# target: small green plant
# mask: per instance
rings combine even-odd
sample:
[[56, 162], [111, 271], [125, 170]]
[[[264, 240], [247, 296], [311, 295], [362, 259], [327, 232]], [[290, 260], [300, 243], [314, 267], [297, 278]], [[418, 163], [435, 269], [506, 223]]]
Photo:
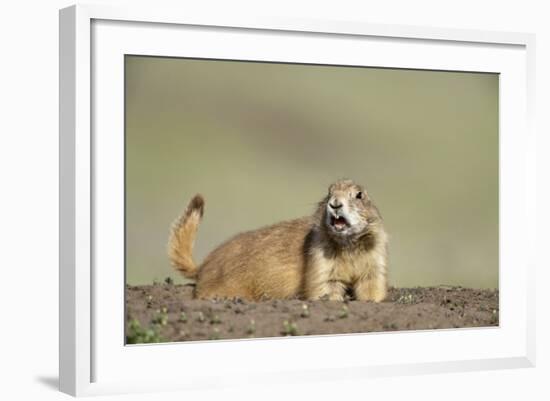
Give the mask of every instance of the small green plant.
[[297, 327], [296, 323], [287, 321], [285, 320], [283, 323], [283, 334], [287, 336], [295, 336], [299, 335], [298, 327]]
[[349, 314], [349, 308], [345, 305], [343, 305], [338, 315], [339, 318], [341, 319], [348, 318]]
[[398, 329], [398, 326], [394, 323], [391, 323], [387, 324], [383, 324], [383, 328], [384, 330], [393, 331]]
[[134, 318], [130, 322], [128, 330], [126, 337], [126, 343], [129, 344], [154, 343], [162, 342], [163, 340], [158, 331], [157, 326], [152, 326], [148, 328], [143, 328], [138, 320]]
[[169, 277], [169, 276], [165, 278], [164, 282], [169, 285], [175, 284], [174, 283], [174, 279], [173, 281], [172, 277]]
[[301, 317], [306, 318], [310, 316], [310, 313], [308, 305], [304, 303], [303, 305], [302, 303], [302, 311], [300, 315]]
[[408, 294], [402, 295], [397, 299], [396, 303], [401, 304], [411, 304], [415, 303], [415, 299], [413, 295], [410, 293]]
[[251, 336], [252, 335], [254, 335], [256, 330], [255, 321], [252, 319], [249, 324], [246, 330], [246, 333]]
[[182, 323], [186, 323], [187, 321], [187, 317], [186, 313], [182, 311], [180, 314], [178, 321]]
[[210, 320], [210, 323], [213, 324], [220, 324], [221, 322], [221, 320], [219, 316], [217, 315], [213, 315]]
[[163, 307], [161, 310], [157, 310], [156, 313], [151, 322], [154, 324], [157, 324], [163, 326], [167, 325], [168, 321], [168, 319], [167, 308]]
[[205, 321], [205, 317], [203, 312], [199, 312], [197, 316], [197, 321], [202, 323], [203, 322]]
[[220, 334], [220, 330], [218, 328], [214, 328], [213, 331], [209, 337], [209, 340], [219, 340], [221, 338]]

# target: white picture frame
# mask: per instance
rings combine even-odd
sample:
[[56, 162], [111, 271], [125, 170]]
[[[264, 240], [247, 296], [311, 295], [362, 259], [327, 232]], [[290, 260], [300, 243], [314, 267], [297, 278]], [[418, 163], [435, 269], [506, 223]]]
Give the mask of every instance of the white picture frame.
[[[535, 204], [535, 135], [531, 125], [534, 95], [534, 34], [366, 24], [362, 22], [298, 20], [287, 18], [230, 19], [219, 15], [187, 15], [183, 10], [169, 11], [158, 9], [79, 5], [60, 10], [60, 390], [73, 395], [84, 395], [211, 388], [256, 383], [275, 384], [298, 380], [322, 380], [436, 372], [527, 367], [535, 365], [534, 276]], [[123, 91], [121, 62], [124, 54], [140, 54], [286, 61], [329, 62], [386, 67], [495, 72], [501, 74], [500, 105], [500, 327], [490, 328], [307, 337], [291, 339], [264, 339], [126, 347], [123, 338], [123, 268], [121, 261], [122, 173]], [[159, 367], [153, 372], [138, 372], [140, 362]], [[290, 354], [296, 359], [290, 367], [284, 355]], [[519, 240], [513, 233], [525, 233]], [[342, 349], [354, 349], [342, 356]], [[182, 354], [189, 365], [182, 364]], [[337, 37], [339, 46], [331, 42]]]

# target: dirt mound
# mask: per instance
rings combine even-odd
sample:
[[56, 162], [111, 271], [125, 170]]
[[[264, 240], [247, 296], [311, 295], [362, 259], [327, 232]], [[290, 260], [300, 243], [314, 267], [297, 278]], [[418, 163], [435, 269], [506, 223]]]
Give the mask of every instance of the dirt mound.
[[248, 302], [240, 299], [226, 300], [192, 300], [193, 287], [188, 285], [175, 285], [169, 283], [139, 286], [126, 286], [126, 340], [130, 343], [189, 341], [296, 335], [311, 335], [450, 328], [498, 326], [499, 318], [499, 290], [482, 290], [457, 287], [392, 288], [386, 301], [378, 304], [351, 300], [340, 302], [330, 301], [274, 300], [262, 302]]

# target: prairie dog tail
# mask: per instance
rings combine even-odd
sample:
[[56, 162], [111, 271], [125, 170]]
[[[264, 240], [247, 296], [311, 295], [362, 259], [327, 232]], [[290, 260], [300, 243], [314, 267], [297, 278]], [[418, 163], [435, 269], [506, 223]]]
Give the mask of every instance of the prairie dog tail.
[[192, 255], [193, 246], [200, 221], [203, 215], [204, 207], [204, 199], [199, 193], [192, 198], [183, 214], [175, 220], [171, 228], [168, 245], [168, 255], [174, 268], [180, 271], [186, 278], [195, 278], [197, 273], [198, 269], [193, 260]]

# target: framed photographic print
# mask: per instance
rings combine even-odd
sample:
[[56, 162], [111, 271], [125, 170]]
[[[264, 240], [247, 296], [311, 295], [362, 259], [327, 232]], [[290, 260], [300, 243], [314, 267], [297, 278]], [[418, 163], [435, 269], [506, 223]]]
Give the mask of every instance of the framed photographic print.
[[60, 11], [60, 256], [60, 389], [74, 395], [205, 388], [249, 382], [270, 383], [345, 377], [366, 378], [371, 376], [534, 366], [534, 298], [532, 245], [534, 236], [534, 135], [529, 126], [532, 107], [534, 37], [526, 34], [372, 25], [367, 23], [281, 19], [233, 20], [213, 15], [199, 16], [140, 9], [114, 9], [101, 6], [74, 6]]

